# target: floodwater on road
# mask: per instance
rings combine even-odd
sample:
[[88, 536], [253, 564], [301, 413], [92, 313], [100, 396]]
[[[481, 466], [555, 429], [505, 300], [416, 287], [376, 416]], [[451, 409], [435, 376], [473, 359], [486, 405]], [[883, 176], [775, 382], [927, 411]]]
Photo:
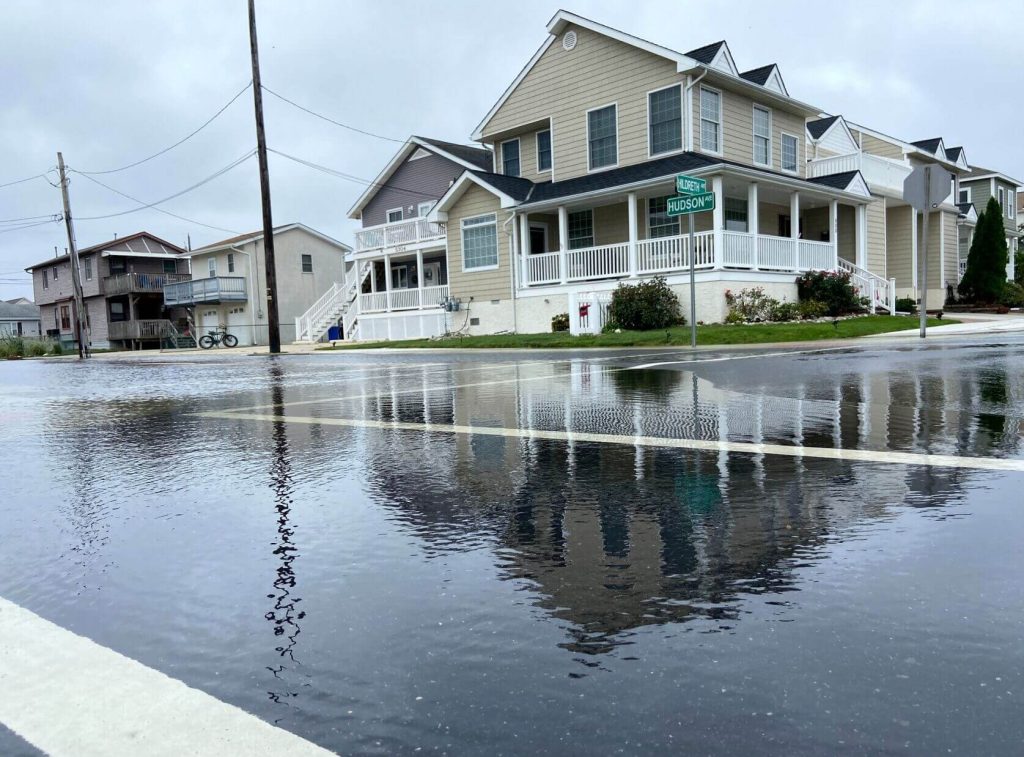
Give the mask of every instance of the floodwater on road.
[[[761, 355], [740, 352], [374, 353], [257, 357], [236, 353], [0, 363], [0, 598], [326, 748], [344, 754], [630, 754], [660, 752], [733, 754], [912, 753], [1020, 754], [1024, 749], [1024, 499], [1024, 341], [1007, 338], [999, 344], [903, 344]], [[0, 724], [0, 754], [34, 753], [32, 734], [15, 735]]]

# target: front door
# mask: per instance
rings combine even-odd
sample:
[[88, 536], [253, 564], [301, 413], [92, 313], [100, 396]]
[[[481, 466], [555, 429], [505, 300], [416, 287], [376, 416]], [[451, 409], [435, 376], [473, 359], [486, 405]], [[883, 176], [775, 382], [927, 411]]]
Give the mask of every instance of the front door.
[[440, 286], [440, 262], [434, 262], [425, 262], [423, 265], [423, 277], [422, 286], [427, 287]]
[[529, 250], [530, 254], [539, 254], [547, 251], [547, 230], [546, 226], [534, 225], [530, 225], [530, 235]]

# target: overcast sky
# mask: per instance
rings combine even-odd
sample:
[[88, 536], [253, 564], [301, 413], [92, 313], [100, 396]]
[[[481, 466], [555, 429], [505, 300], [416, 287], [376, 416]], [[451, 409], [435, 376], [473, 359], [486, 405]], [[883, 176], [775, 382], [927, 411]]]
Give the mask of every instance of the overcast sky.
[[[725, 38], [741, 70], [778, 62], [792, 96], [870, 127], [911, 141], [941, 135], [949, 146], [964, 145], [970, 162], [1024, 178], [1020, 100], [1021, 0], [1006, 2], [750, 2], [738, 0], [728, 8], [713, 2], [519, 2], [502, 10], [479, 2], [436, 3], [257, 0], [263, 85], [339, 121], [400, 140], [414, 133], [462, 143], [545, 38], [547, 21], [560, 7], [682, 52]], [[250, 79], [246, 0], [106, 0], [102, 2], [3, 0], [0, 33], [0, 184], [50, 170], [60, 149], [69, 167], [100, 172], [139, 160], [183, 138], [229, 101]], [[94, 178], [143, 201], [154, 202], [204, 179], [255, 146], [251, 91], [245, 93], [207, 128], [175, 150], [135, 168]], [[373, 179], [399, 145], [346, 131], [265, 96], [268, 146], [364, 179]], [[67, 245], [62, 223], [11, 231], [5, 220], [60, 212], [60, 190], [39, 179], [0, 190], [0, 299], [32, 294], [24, 269]], [[270, 155], [274, 224], [299, 221], [350, 244], [355, 226], [345, 215], [363, 187]], [[256, 161], [252, 159], [232, 171], [161, 207], [199, 222], [245, 233], [261, 226]], [[195, 247], [230, 235], [147, 210], [111, 218], [76, 222], [80, 247], [144, 229], [184, 246], [188, 234]], [[130, 210], [138, 205], [76, 175], [71, 182], [72, 208], [79, 219]]]

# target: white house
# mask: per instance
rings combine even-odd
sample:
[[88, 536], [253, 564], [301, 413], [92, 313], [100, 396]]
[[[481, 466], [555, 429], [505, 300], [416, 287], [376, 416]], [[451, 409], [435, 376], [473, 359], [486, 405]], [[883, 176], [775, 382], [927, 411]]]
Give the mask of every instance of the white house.
[[17, 298], [12, 300], [0, 301], [0, 337], [7, 336], [22, 336], [37, 337], [41, 336], [40, 308], [25, 298]]

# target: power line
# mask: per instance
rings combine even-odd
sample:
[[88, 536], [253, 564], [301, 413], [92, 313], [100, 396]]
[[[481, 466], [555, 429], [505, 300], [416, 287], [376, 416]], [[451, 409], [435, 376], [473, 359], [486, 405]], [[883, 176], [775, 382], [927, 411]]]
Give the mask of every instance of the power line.
[[57, 221], [62, 220], [58, 217], [61, 215], [57, 213], [55, 214], [51, 214], [9, 219], [0, 219], [0, 224], [5, 223], [16, 223], [46, 219], [51, 219]]
[[21, 179], [9, 182], [2, 184], [0, 184], [0, 188], [12, 186], [28, 182], [37, 179], [41, 178], [46, 179], [46, 174], [42, 173]]
[[195, 130], [177, 142], [143, 159], [118, 168], [99, 171], [75, 171], [76, 173], [83, 174], [100, 175], [118, 172], [129, 169], [147, 162], [166, 153], [187, 141], [200, 132], [217, 118], [232, 104], [243, 94], [247, 91], [252, 84], [251, 80], [211, 117]]
[[145, 202], [125, 193], [98, 180], [86, 174], [82, 173], [83, 177], [100, 186], [114, 193], [140, 204], [142, 207], [148, 207], [161, 213], [190, 223], [208, 228], [233, 234], [239, 234], [238, 230], [233, 230], [204, 223], [188, 218], [161, 208], [149, 206]]
[[342, 128], [361, 134], [382, 140], [395, 143], [404, 144], [406, 140], [400, 140], [370, 132], [335, 120], [303, 106], [275, 92], [263, 85], [262, 90], [302, 111]]
[[152, 203], [144, 203], [140, 207], [105, 215], [86, 217], [75, 217], [78, 221], [91, 220], [98, 220], [123, 216], [162, 204], [192, 191], [215, 179], [242, 164], [256, 153], [255, 148], [214, 173], [198, 182], [180, 191]]
[[268, 147], [268, 151], [292, 161], [337, 178], [375, 188], [388, 188], [422, 198], [424, 196], [424, 192], [397, 186], [386, 182], [380, 183], [368, 180], [327, 167], [320, 164], [290, 155]]
[[43, 221], [39, 221], [2, 229], [0, 229], [0, 234], [3, 234], [40, 226], [55, 222], [59, 222], [64, 217], [60, 216]]

